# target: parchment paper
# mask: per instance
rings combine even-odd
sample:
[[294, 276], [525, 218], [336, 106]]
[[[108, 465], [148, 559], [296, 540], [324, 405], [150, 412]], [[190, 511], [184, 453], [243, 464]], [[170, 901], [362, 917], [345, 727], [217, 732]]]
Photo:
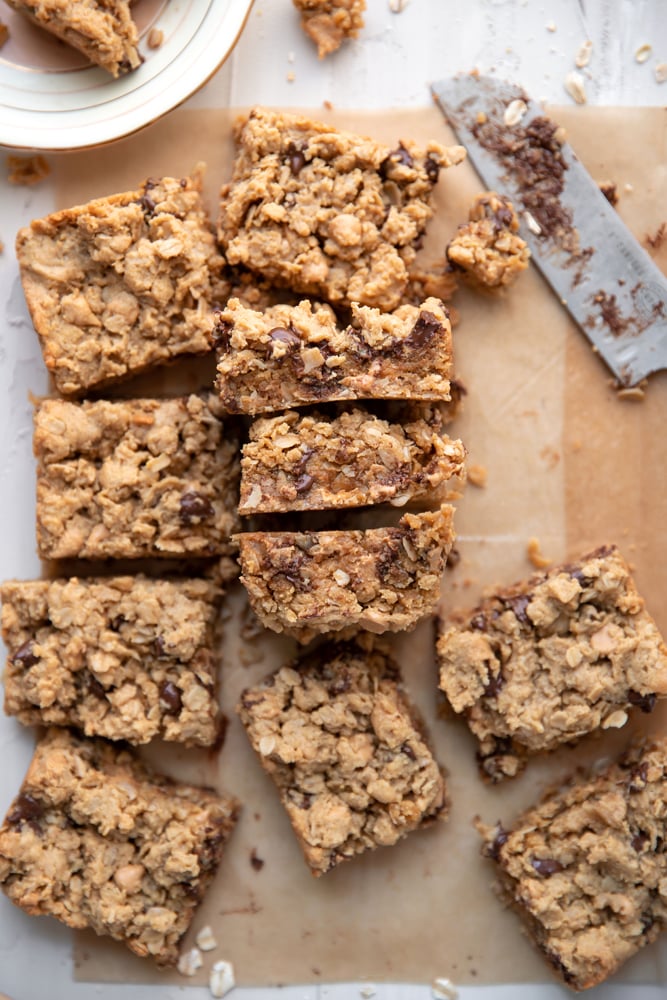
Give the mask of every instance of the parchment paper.
[[[240, 985], [267, 985], [354, 980], [425, 982], [443, 974], [460, 983], [549, 982], [549, 971], [521, 933], [518, 918], [503, 909], [490, 888], [492, 869], [479, 858], [472, 816], [509, 823], [519, 809], [531, 804], [550, 781], [625, 746], [635, 729], [665, 729], [666, 711], [638, 716], [626, 728], [531, 764], [522, 778], [497, 788], [485, 788], [476, 775], [474, 742], [460, 722], [439, 717], [430, 623], [395, 641], [410, 692], [427, 719], [440, 761], [448, 767], [452, 807], [448, 822], [412, 835], [395, 848], [369, 854], [317, 880], [311, 878], [273, 788], [251, 751], [232, 709], [241, 690], [289, 656], [291, 646], [273, 636], [243, 642], [239, 637], [244, 599], [239, 589], [231, 598], [223, 670], [223, 702], [231, 722], [220, 758], [157, 744], [147, 752], [165, 771], [234, 792], [244, 801], [244, 812], [216, 880], [193, 926], [212, 925], [219, 943], [196, 982], [202, 982], [213, 958], [231, 959]], [[651, 378], [644, 402], [620, 401], [607, 372], [533, 267], [507, 296], [491, 297], [463, 292], [455, 301], [463, 319], [454, 333], [458, 371], [469, 391], [464, 412], [452, 429], [469, 447], [469, 460], [489, 470], [486, 489], [468, 488], [456, 515], [461, 563], [445, 577], [444, 600], [448, 606], [473, 604], [484, 585], [510, 582], [532, 571], [525, 549], [531, 535], [539, 538], [543, 553], [557, 561], [600, 543], [616, 540], [635, 567], [638, 583], [662, 629], [667, 629], [667, 470], [665, 459], [666, 373]], [[230, 113], [180, 110], [138, 136], [105, 149], [68, 156], [57, 165], [58, 202], [63, 207], [134, 186], [149, 174], [185, 173], [200, 159], [208, 162], [207, 195], [215, 216], [217, 189], [230, 172]], [[667, 195], [664, 110], [568, 108], [552, 111], [595, 178], [616, 181], [620, 194], [619, 212], [641, 239], [658, 229]], [[186, 982], [130, 955], [124, 948], [85, 934], [75, 937], [76, 976], [82, 980]], [[400, 137], [452, 139], [439, 113], [434, 109], [375, 114], [315, 113], [394, 143]], [[467, 164], [443, 173], [438, 189], [438, 209], [424, 253], [426, 258], [439, 255], [481, 184]], [[624, 967], [622, 981], [667, 982], [667, 949], [657, 944]], [[259, 871], [251, 863], [251, 852], [265, 862]], [[664, 251], [655, 258], [667, 265]]]

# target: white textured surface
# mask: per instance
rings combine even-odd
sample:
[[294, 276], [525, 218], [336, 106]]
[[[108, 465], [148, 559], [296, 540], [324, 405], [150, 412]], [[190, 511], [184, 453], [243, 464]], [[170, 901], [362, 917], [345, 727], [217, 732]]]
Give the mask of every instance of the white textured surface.
[[[667, 19], [663, 0], [410, 0], [402, 14], [391, 14], [388, 0], [368, 0], [367, 26], [359, 40], [325, 62], [319, 62], [311, 45], [303, 38], [289, 0], [256, 0], [246, 30], [229, 62], [190, 104], [205, 107], [265, 103], [315, 108], [325, 102], [352, 107], [418, 106], [428, 102], [427, 81], [476, 67], [522, 83], [533, 96], [562, 104], [569, 100], [562, 83], [583, 40], [593, 42], [592, 58], [583, 72], [590, 104], [661, 105], [667, 101], [667, 84], [657, 85], [654, 76], [655, 63], [667, 61]], [[44, 392], [46, 381], [38, 346], [23, 300], [10, 243], [19, 226], [52, 208], [48, 183], [33, 189], [9, 187], [0, 169], [0, 236], [8, 247], [0, 258], [0, 289], [6, 317], [0, 327], [0, 578], [32, 576], [40, 570], [34, 547], [34, 471], [30, 454], [31, 410], [28, 394]], [[29, 918], [2, 897], [0, 901], [0, 990], [15, 1000], [178, 1000], [203, 1000], [210, 995], [207, 989], [103, 986], [71, 983], [70, 933], [50, 920]], [[0, 814], [5, 811], [18, 786], [31, 754], [32, 736], [13, 721], [0, 716]], [[346, 986], [237, 991], [242, 1000], [346, 1000], [359, 997], [360, 983]], [[461, 1000], [556, 1000], [572, 994], [556, 986], [461, 987]], [[665, 1000], [665, 987], [607, 986], [589, 992], [590, 1000]], [[377, 1000], [425, 1000], [432, 995], [428, 987], [377, 986]], [[652, 57], [640, 66], [633, 57], [637, 47], [650, 42]]]

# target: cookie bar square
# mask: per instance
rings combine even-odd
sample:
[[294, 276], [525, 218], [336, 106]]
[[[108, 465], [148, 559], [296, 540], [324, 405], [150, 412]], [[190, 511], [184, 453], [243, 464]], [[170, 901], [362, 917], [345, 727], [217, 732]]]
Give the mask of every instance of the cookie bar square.
[[222, 277], [223, 260], [217, 250], [201, 197], [201, 179], [197, 178], [148, 180], [140, 189], [100, 199], [38, 219], [18, 233], [16, 247], [25, 297], [42, 346], [45, 363], [61, 394], [80, 394], [184, 355], [209, 352], [212, 308], [226, 299], [227, 286]]
[[366, 8], [366, 0], [293, 0], [294, 5], [301, 15], [301, 24], [304, 31], [317, 46], [319, 59], [337, 50], [346, 39], [357, 37], [359, 31], [364, 25], [363, 15]]
[[252, 111], [240, 132], [232, 182], [222, 189], [218, 235], [228, 263], [245, 265], [275, 284], [338, 304], [360, 303], [387, 311], [399, 306], [408, 281], [408, 269], [433, 210], [432, 193], [441, 169], [463, 161], [466, 152], [459, 146], [446, 148], [432, 141], [423, 150], [410, 141], [402, 142], [393, 150], [379, 142], [294, 115], [258, 108]]
[[222, 731], [217, 697], [217, 665], [214, 650], [214, 628], [221, 591], [203, 578], [175, 581], [151, 579], [141, 575], [92, 579], [13, 581], [1, 585], [3, 639], [9, 651], [4, 679], [5, 711], [26, 725], [73, 726], [88, 735], [140, 744], [157, 737], [190, 745], [213, 745]]
[[439, 511], [404, 515], [397, 526], [365, 530], [302, 532], [249, 532], [236, 536], [240, 548], [241, 579], [246, 588], [253, 611], [265, 626], [277, 632], [288, 632], [306, 643], [316, 634], [337, 631], [353, 626], [377, 633], [410, 629], [421, 619], [434, 611], [439, 599], [442, 574], [454, 539], [452, 506], [444, 504]]
[[387, 502], [399, 507], [414, 499], [427, 497], [454, 476], [462, 476], [466, 452], [461, 441], [451, 439], [442, 433], [442, 416], [437, 406], [406, 406], [402, 422], [389, 422], [358, 406], [329, 418], [317, 412], [302, 414], [292, 410], [278, 416], [259, 419], [250, 427], [250, 440], [242, 449], [240, 502], [240, 514], [344, 508]]
[[218, 315], [214, 336], [217, 347], [217, 386], [224, 406], [229, 412], [251, 414], [276, 412], [286, 408], [324, 402], [363, 399], [409, 399], [423, 401], [449, 401], [452, 372], [451, 328], [447, 311], [437, 298], [426, 299], [419, 307], [404, 304], [393, 313], [384, 313], [369, 307], [353, 305], [351, 323], [343, 329], [330, 308], [304, 300], [296, 306], [277, 305], [261, 312], [246, 307], [234, 297]]
[[478, 284], [491, 288], [511, 285], [523, 270], [528, 267], [531, 252], [524, 240], [518, 235], [519, 222], [513, 206], [509, 199], [494, 192], [485, 192], [477, 197], [470, 210], [468, 223], [459, 227], [456, 235], [447, 248], [447, 258], [452, 266], [463, 271]]
[[213, 393], [168, 399], [141, 399], [74, 403], [50, 398], [39, 405], [35, 415], [34, 449], [38, 460], [37, 489], [37, 531], [39, 555], [48, 559], [79, 557], [87, 559], [227, 555], [232, 551], [230, 535], [238, 526], [237, 514], [239, 467], [238, 442], [233, 435], [227, 436], [219, 402]]
[[587, 780], [581, 780], [549, 794], [540, 804], [524, 813], [507, 829], [477, 824], [484, 838], [484, 854], [495, 861], [501, 895], [523, 917], [528, 935], [568, 986], [581, 991], [601, 983], [642, 947], [654, 941], [667, 922], [666, 880], [667, 868], [667, 740], [662, 739], [641, 748], [635, 748], [605, 772]]
[[411, 831], [445, 814], [447, 806], [444, 779], [431, 751], [423, 726], [402, 686], [400, 672], [393, 660], [382, 652], [353, 642], [324, 644], [307, 657], [281, 669], [260, 684], [243, 692], [237, 711], [264, 769], [273, 778], [313, 876], [320, 876], [339, 864], [375, 847], [393, 845]]
[[667, 695], [667, 649], [634, 584], [629, 569], [616, 547], [607, 545], [572, 562], [491, 594], [473, 611], [441, 623], [437, 647], [440, 670], [440, 685], [455, 712], [462, 714], [479, 743], [478, 758], [482, 775], [493, 782], [519, 774], [530, 755], [550, 750], [598, 729], [623, 726], [632, 707], [651, 712], [657, 697]]
[[117, 77], [137, 68], [143, 61], [138, 49], [138, 33], [130, 12], [131, 3], [126, 0], [24, 0], [6, 0], [12, 7], [27, 17], [39, 27], [47, 31], [82, 53], [92, 62]]
[[224, 845], [234, 826], [240, 806], [236, 800], [202, 788], [177, 783], [147, 770], [131, 754], [101, 740], [92, 741], [77, 737], [66, 730], [50, 729], [40, 741], [20, 791], [0, 828], [0, 886], [11, 901], [32, 915], [52, 915], [74, 929], [88, 928], [125, 943], [136, 955], [153, 957], [159, 965], [176, 965], [179, 944], [220, 862]]

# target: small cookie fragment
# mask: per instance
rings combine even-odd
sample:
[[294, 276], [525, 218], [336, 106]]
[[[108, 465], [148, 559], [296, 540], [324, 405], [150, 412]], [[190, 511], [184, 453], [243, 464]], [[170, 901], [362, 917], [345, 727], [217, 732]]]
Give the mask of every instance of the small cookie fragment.
[[47, 398], [36, 408], [33, 446], [38, 460], [37, 483], [37, 524], [38, 550], [43, 559], [77, 558], [89, 559], [186, 556], [195, 557], [228, 556], [233, 552], [230, 536], [240, 526], [237, 513], [239, 469], [238, 441], [223, 422], [221, 404], [213, 392], [168, 399], [97, 400], [79, 403]]
[[7, 157], [8, 182], [15, 185], [30, 186], [36, 185], [50, 175], [51, 169], [43, 155], [36, 154], [29, 156], [21, 156], [11, 155]]
[[160, 29], [154, 27], [149, 32], [147, 40], [147, 44], [150, 49], [156, 50], [161, 46], [164, 40], [164, 32]]
[[62, 394], [79, 394], [132, 375], [183, 354], [201, 354], [210, 351], [211, 308], [226, 297], [227, 286], [222, 277], [223, 261], [217, 250], [201, 197], [201, 177], [149, 180], [138, 190], [102, 198], [38, 219], [18, 233], [16, 247], [24, 293], [43, 351], [45, 364]]
[[447, 247], [447, 257], [451, 265], [462, 270], [475, 282], [489, 288], [495, 288], [511, 285], [529, 264], [530, 252], [525, 242], [518, 234], [519, 222], [512, 203], [504, 196], [491, 192], [484, 192], [476, 198], [469, 212], [469, 223], [459, 226], [457, 234]]
[[130, 12], [131, 0], [83, 0], [77, 3], [65, 3], [60, 0], [8, 0], [10, 5], [38, 26], [84, 54], [91, 62], [100, 66], [114, 77], [126, 74], [140, 66], [143, 60], [138, 51], [138, 33]]
[[305, 300], [295, 306], [277, 305], [260, 312], [249, 308], [233, 297], [218, 314], [214, 337], [217, 350], [217, 385], [224, 408], [230, 412], [252, 414], [281, 411], [287, 407], [355, 399], [399, 399], [449, 401], [452, 369], [451, 325], [445, 305], [436, 298], [426, 299], [420, 306], [404, 305], [389, 314], [367, 306], [352, 305], [350, 324], [342, 328], [330, 307]]
[[437, 649], [440, 671], [440, 686], [455, 712], [463, 715], [479, 743], [478, 762], [483, 778], [495, 782], [518, 775], [531, 755], [546, 752], [601, 728], [622, 726], [633, 707], [650, 713], [657, 699], [667, 696], [667, 649], [633, 582], [627, 565], [615, 546], [608, 546], [489, 595], [472, 611], [441, 621]]
[[381, 419], [368, 410], [358, 406], [330, 418], [313, 410], [303, 415], [294, 410], [255, 421], [250, 429], [250, 440], [243, 448], [239, 513], [247, 515], [252, 513], [345, 508], [388, 502], [395, 506], [402, 506], [413, 499], [428, 497], [448, 480], [464, 473], [465, 449], [462, 442], [442, 435], [442, 416], [437, 406], [406, 404], [390, 421]]
[[586, 990], [603, 982], [639, 949], [655, 940], [667, 921], [664, 887], [667, 876], [667, 742], [664, 738], [632, 750], [598, 776], [576, 781], [547, 795], [536, 807], [527, 810], [508, 828], [477, 823], [484, 840], [483, 854], [495, 863], [501, 895], [524, 921], [528, 935], [563, 982], [573, 990]]
[[33, 915], [51, 915], [73, 928], [89, 928], [125, 943], [137, 956], [152, 956], [159, 965], [177, 965], [180, 943], [221, 860], [224, 845], [234, 827], [240, 806], [234, 798], [219, 796], [206, 789], [174, 782], [145, 768], [133, 755], [102, 740], [84, 740], [66, 730], [50, 729], [38, 744], [26, 777], [0, 828], [0, 886], [11, 901]]
[[293, 0], [294, 5], [301, 14], [301, 27], [317, 46], [320, 59], [337, 50], [346, 39], [355, 38], [364, 26], [363, 14], [366, 8], [366, 0]]
[[86, 734], [141, 745], [156, 737], [189, 745], [209, 746], [217, 742], [220, 729], [214, 632], [221, 592], [207, 580], [157, 580], [140, 575], [94, 579], [11, 581], [0, 586], [2, 605], [2, 634], [9, 653], [4, 678], [5, 713], [16, 717], [25, 725], [73, 726]]
[[378, 633], [411, 629], [424, 617], [433, 613], [439, 599], [441, 581], [447, 557], [454, 540], [453, 507], [444, 504], [439, 511], [404, 515], [396, 527], [364, 530], [305, 532], [251, 532], [237, 535], [242, 576], [253, 610], [264, 625], [276, 632], [287, 632], [305, 643], [317, 634], [345, 629], [354, 626]]
[[413, 830], [445, 814], [447, 805], [444, 781], [425, 734], [423, 724], [404, 691], [398, 664], [363, 637], [356, 642], [328, 643], [317, 648], [313, 653], [277, 671], [262, 683], [243, 691], [237, 711], [263, 767], [275, 782], [310, 869], [315, 876], [321, 876], [339, 864], [375, 847], [393, 845]]
[[232, 182], [222, 188], [218, 236], [229, 264], [241, 264], [275, 284], [343, 306], [358, 303], [388, 311], [400, 306], [418, 243], [433, 212], [432, 194], [441, 168], [457, 164], [466, 157], [462, 146], [444, 147], [432, 141], [422, 148], [406, 139], [392, 149], [379, 142], [299, 116], [255, 108], [241, 129]]

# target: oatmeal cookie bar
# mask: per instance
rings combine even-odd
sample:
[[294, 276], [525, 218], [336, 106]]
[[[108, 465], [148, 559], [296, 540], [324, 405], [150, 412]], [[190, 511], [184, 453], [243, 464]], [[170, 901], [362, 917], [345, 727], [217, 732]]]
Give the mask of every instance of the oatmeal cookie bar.
[[136, 69], [144, 61], [138, 51], [138, 33], [130, 12], [131, 3], [125, 0], [25, 0], [6, 0], [13, 8], [26, 16], [38, 26], [52, 34], [79, 51], [95, 64], [100, 66], [116, 77]]
[[243, 448], [241, 464], [241, 497], [239, 512], [244, 514], [353, 507], [385, 502], [400, 506], [415, 498], [428, 496], [450, 478], [463, 474], [465, 455], [463, 443], [442, 435], [443, 418], [436, 406], [406, 406], [403, 422], [393, 423], [378, 417], [364, 408], [356, 407], [328, 419], [315, 411], [304, 414], [293, 411], [255, 421], [250, 429], [250, 441]]
[[49, 398], [36, 408], [34, 449], [39, 461], [37, 477], [37, 533], [39, 556], [49, 559], [79, 557], [88, 559], [227, 555], [231, 552], [230, 535], [238, 526], [237, 514], [239, 466], [238, 443], [234, 437], [226, 437], [219, 402], [212, 393], [171, 399], [141, 399], [76, 403]]
[[484, 853], [496, 862], [500, 893], [525, 921], [527, 933], [566, 984], [576, 990], [584, 990], [601, 983], [642, 947], [654, 941], [667, 922], [667, 740], [662, 739], [628, 753], [604, 773], [551, 793], [537, 807], [528, 810], [508, 829], [477, 824], [485, 840]]
[[478, 757], [482, 776], [495, 782], [518, 774], [531, 754], [548, 751], [600, 728], [623, 727], [633, 706], [651, 712], [657, 698], [667, 695], [667, 649], [634, 584], [627, 565], [614, 545], [597, 549], [573, 563], [560, 566], [490, 595], [474, 611], [442, 624], [437, 646], [440, 669], [440, 686], [455, 711], [464, 715], [479, 744]]
[[351, 642], [325, 644], [307, 657], [281, 669], [260, 684], [243, 692], [237, 711], [266, 772], [273, 778], [311, 871], [316, 877], [369, 849], [394, 844], [411, 831], [445, 814], [447, 806], [444, 781], [429, 745], [421, 721], [403, 689], [398, 665], [383, 652]]
[[127, 751], [100, 740], [87, 740], [60, 729], [50, 729], [38, 744], [26, 777], [0, 828], [0, 886], [11, 901], [32, 915], [51, 915], [73, 928], [88, 928], [125, 943], [136, 955], [153, 957], [159, 965], [176, 965], [179, 944], [220, 862], [224, 844], [233, 829], [239, 809], [238, 801], [203, 788], [177, 783], [149, 771]]
[[138, 190], [107, 197], [36, 220], [17, 234], [16, 248], [26, 300], [42, 346], [45, 363], [59, 391], [67, 395], [81, 393], [183, 355], [210, 351], [211, 309], [226, 298], [227, 286], [222, 278], [223, 260], [218, 252], [201, 199], [201, 179], [196, 178], [149, 180]]
[[243, 264], [276, 284], [339, 304], [356, 302], [390, 311], [399, 305], [408, 281], [408, 269], [432, 212], [431, 195], [441, 167], [453, 166], [466, 156], [462, 146], [446, 148], [432, 141], [423, 150], [407, 140], [393, 150], [376, 141], [297, 116], [258, 108], [252, 111], [241, 132], [232, 182], [222, 188], [219, 238], [229, 264]]
[[447, 247], [447, 257], [451, 265], [462, 270], [477, 283], [486, 287], [495, 288], [512, 284], [523, 270], [528, 267], [530, 251], [523, 239], [518, 235], [519, 223], [515, 210], [509, 199], [494, 192], [485, 192], [476, 198], [469, 212], [469, 223], [459, 227], [457, 234]]
[[444, 505], [439, 511], [404, 515], [397, 526], [365, 530], [305, 532], [259, 532], [238, 534], [242, 580], [248, 592], [252, 609], [265, 626], [277, 632], [286, 631], [307, 643], [315, 634], [341, 630], [353, 626], [377, 633], [410, 629], [422, 618], [432, 613], [438, 603], [442, 573], [454, 539], [452, 506]]
[[359, 31], [364, 25], [363, 15], [366, 8], [366, 0], [293, 0], [294, 5], [301, 14], [301, 24], [304, 31], [317, 46], [319, 59], [339, 49], [345, 39], [357, 37]]
[[219, 709], [216, 697], [217, 677], [212, 641], [221, 591], [203, 578], [174, 581], [125, 576], [94, 579], [14, 581], [1, 585], [3, 639], [9, 651], [4, 679], [6, 714], [16, 716], [25, 725], [71, 726], [91, 735], [142, 744], [157, 736], [189, 745], [212, 745], [221, 731]]
[[342, 329], [330, 308], [305, 300], [294, 306], [277, 305], [262, 312], [247, 308], [234, 297], [218, 315], [214, 336], [218, 353], [217, 386], [224, 406], [230, 412], [251, 414], [280, 411], [286, 407], [353, 399], [405, 399], [449, 401], [452, 370], [451, 329], [447, 311], [438, 298], [427, 299], [418, 307], [406, 304], [389, 314], [369, 307], [353, 305], [351, 324]]

